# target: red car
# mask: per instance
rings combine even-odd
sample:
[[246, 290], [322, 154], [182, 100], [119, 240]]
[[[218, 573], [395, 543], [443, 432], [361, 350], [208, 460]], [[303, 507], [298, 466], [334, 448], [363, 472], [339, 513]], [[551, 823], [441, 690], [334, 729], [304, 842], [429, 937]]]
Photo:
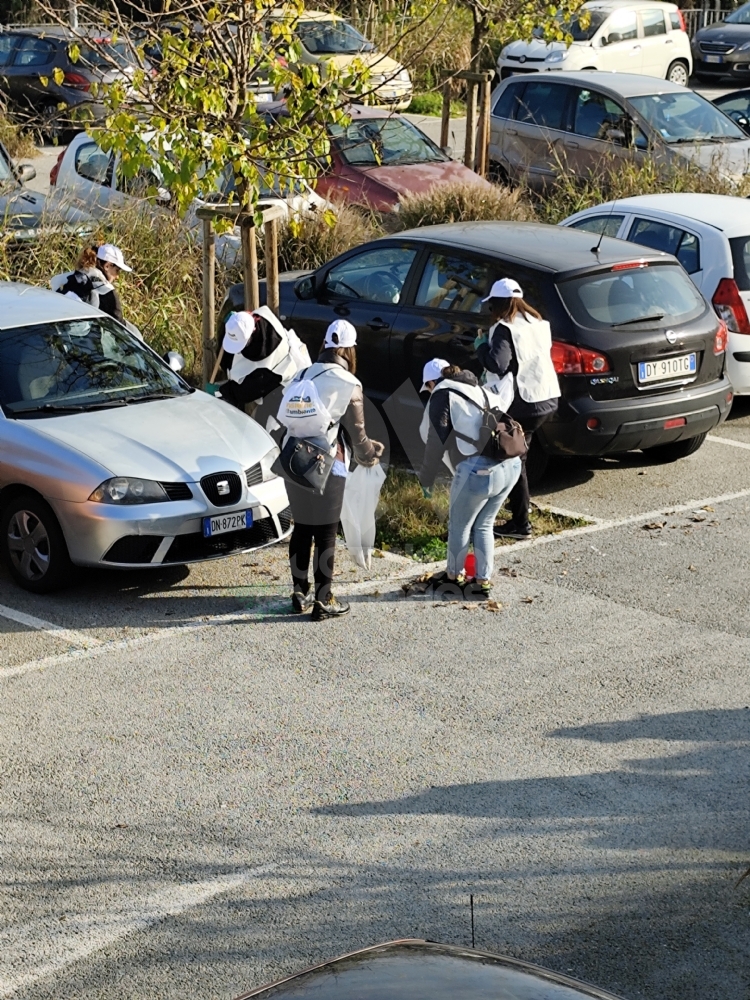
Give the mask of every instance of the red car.
[[375, 107], [353, 106], [349, 112], [352, 120], [349, 126], [330, 126], [332, 163], [317, 180], [316, 193], [334, 202], [361, 205], [380, 212], [397, 211], [400, 195], [426, 192], [438, 185], [466, 183], [489, 187], [489, 183], [474, 172], [452, 159], [406, 118]]

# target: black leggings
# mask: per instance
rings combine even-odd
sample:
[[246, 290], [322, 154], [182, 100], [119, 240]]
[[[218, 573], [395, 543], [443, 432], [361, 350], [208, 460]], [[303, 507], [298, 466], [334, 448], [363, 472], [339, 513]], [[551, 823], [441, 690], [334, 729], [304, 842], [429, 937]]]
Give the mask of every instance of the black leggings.
[[[526, 455], [521, 458], [522, 465], [520, 476], [507, 498], [506, 505], [510, 511], [514, 525], [521, 527], [529, 523], [530, 496], [526, 470]], [[546, 414], [539, 417], [516, 417], [523, 429], [527, 447], [530, 447], [533, 434], [552, 414]]]
[[294, 589], [307, 594], [309, 588], [308, 574], [313, 542], [315, 546], [313, 566], [316, 600], [325, 602], [331, 594], [336, 539], [343, 501], [345, 478], [330, 476], [323, 495], [319, 496], [287, 482], [287, 490], [295, 523], [289, 545], [289, 558]]

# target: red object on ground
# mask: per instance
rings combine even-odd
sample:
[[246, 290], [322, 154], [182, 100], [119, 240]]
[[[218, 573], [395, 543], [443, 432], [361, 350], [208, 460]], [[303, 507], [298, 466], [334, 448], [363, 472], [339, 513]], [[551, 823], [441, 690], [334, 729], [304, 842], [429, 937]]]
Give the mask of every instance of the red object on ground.
[[476, 559], [474, 553], [470, 552], [466, 557], [464, 569], [466, 576], [473, 578], [476, 574]]

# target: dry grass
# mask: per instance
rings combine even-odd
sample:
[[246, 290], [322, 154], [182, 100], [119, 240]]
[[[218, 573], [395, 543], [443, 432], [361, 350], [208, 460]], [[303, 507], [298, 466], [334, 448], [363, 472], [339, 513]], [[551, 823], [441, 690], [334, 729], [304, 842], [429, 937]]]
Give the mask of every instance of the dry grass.
[[532, 221], [535, 217], [534, 207], [522, 189], [511, 190], [500, 185], [452, 184], [433, 188], [428, 194], [409, 195], [401, 198], [401, 210], [397, 216], [397, 228], [403, 230], [444, 223], [490, 220], [517, 221]]
[[7, 114], [0, 103], [0, 141], [12, 159], [31, 158], [36, 154], [36, 147], [32, 137], [21, 129]]
[[336, 218], [333, 225], [329, 225], [321, 215], [311, 215], [283, 227], [279, 235], [279, 266], [282, 271], [316, 268], [349, 249], [381, 236], [383, 232], [375, 217], [355, 208], [340, 204], [336, 209]]

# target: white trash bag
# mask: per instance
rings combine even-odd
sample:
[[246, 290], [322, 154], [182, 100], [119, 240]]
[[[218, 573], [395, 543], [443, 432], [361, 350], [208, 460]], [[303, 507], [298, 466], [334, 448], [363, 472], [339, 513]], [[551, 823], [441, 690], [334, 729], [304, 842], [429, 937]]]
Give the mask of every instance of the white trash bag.
[[370, 569], [375, 540], [376, 527], [375, 516], [380, 494], [386, 475], [383, 466], [379, 463], [372, 467], [359, 466], [347, 477], [342, 511], [340, 518], [348, 551], [359, 567], [365, 569]]

